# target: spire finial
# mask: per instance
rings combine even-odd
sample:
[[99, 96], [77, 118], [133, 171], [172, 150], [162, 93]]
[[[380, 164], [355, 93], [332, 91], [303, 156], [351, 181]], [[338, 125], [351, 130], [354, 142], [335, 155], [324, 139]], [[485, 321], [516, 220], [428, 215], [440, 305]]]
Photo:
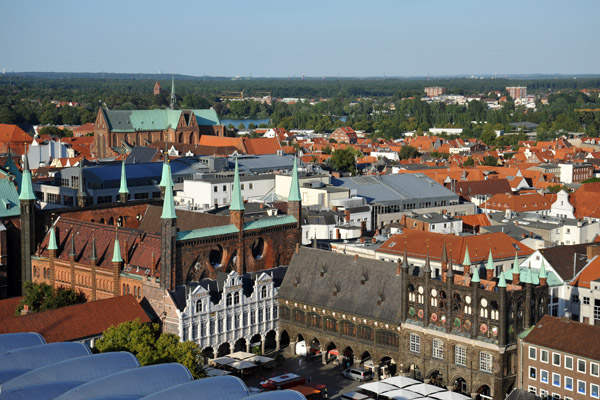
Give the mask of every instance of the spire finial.
[[469, 255], [468, 245], [469, 244], [465, 245], [465, 254], [463, 262], [463, 266], [471, 266], [470, 256]]
[[543, 279], [547, 279], [547, 273], [545, 267], [544, 259], [542, 258], [540, 270], [539, 274], [539, 278]]
[[121, 178], [120, 185], [119, 194], [129, 194], [126, 177], [125, 160], [125, 159], [122, 160], [121, 171]]
[[48, 250], [56, 250], [58, 249], [56, 239], [54, 225], [52, 225], [50, 229], [50, 235], [48, 247]]
[[173, 219], [177, 218], [175, 210], [174, 200], [173, 195], [173, 185], [170, 166], [171, 165], [167, 164], [167, 169], [165, 185], [165, 193], [164, 197], [163, 208], [161, 218], [164, 219]]
[[19, 196], [19, 200], [35, 200], [36, 198], [33, 190], [31, 173], [29, 169], [29, 166], [27, 152], [24, 156], [23, 167], [23, 171], [22, 175], [20, 192]]
[[480, 281], [479, 270], [478, 266], [476, 266], [473, 268], [473, 272], [471, 282], [475, 283], [479, 283]]
[[175, 110], [176, 101], [175, 88], [174, 77], [174, 73], [172, 73], [172, 85], [170, 103], [170, 108], [171, 110]]
[[408, 264], [407, 244], [406, 239], [404, 242], [404, 253], [403, 262], [401, 267], [404, 269], [408, 269], [409, 265]]
[[231, 198], [230, 207], [229, 206], [230, 211], [240, 211], [245, 209], [243, 203], [243, 198], [241, 192], [241, 188], [239, 175], [239, 171], [238, 160], [236, 156], [235, 161], [235, 168], [233, 185]]
[[96, 246], [95, 243], [95, 234], [92, 239], [92, 244], [90, 260], [95, 261], [97, 260]]
[[490, 248], [488, 258], [488, 263], [487, 261], [486, 269], [491, 270], [495, 269], [494, 268], [493, 259], [492, 250], [490, 246]]
[[118, 235], [118, 231], [116, 231], [116, 235], [114, 243], [113, 257], [112, 260], [113, 263], [122, 263], [123, 261], [121, 254], [120, 245]]

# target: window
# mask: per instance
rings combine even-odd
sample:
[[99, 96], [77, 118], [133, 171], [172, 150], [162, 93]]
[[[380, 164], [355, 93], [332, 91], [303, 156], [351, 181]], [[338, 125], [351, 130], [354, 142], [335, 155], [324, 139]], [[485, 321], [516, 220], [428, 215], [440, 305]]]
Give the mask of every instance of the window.
[[571, 370], [573, 369], [573, 358], [569, 356], [565, 356], [565, 368]]
[[546, 350], [541, 350], [540, 355], [540, 361], [545, 362], [543, 363], [548, 363], [549, 361], [549, 352]]
[[420, 336], [411, 333], [410, 335], [410, 339], [409, 350], [412, 352], [416, 353], [420, 353]]
[[255, 310], [251, 310], [250, 315], [250, 324], [255, 324]]
[[575, 294], [573, 294], [572, 297], [572, 302], [575, 303], [579, 303], [579, 296]]
[[536, 360], [537, 358], [537, 349], [535, 347], [529, 346], [529, 359]]
[[484, 352], [480, 352], [479, 362], [480, 370], [486, 372], [492, 372], [492, 355], [488, 353]]
[[234, 304], [239, 304], [240, 300], [240, 293], [238, 292], [237, 291], [234, 295]]
[[196, 312], [201, 312], [203, 311], [202, 302], [203, 301], [199, 300], [196, 303]]
[[558, 387], [562, 386], [561, 385], [561, 375], [556, 373], [553, 373], [552, 376], [552, 385]]
[[586, 382], [584, 381], [578, 380], [578, 385], [577, 392], [580, 394], [586, 394]]
[[232, 328], [232, 320], [231, 316], [227, 316], [226, 319], [226, 327], [227, 331], [230, 331]]
[[590, 298], [588, 297], [583, 297], [583, 304], [585, 305], [589, 305], [590, 303]]
[[227, 191], [227, 185], [222, 185], [222, 191], [225, 192]]
[[584, 360], [578, 359], [578, 364], [577, 371], [581, 373], [586, 373], [586, 361]]
[[599, 398], [599, 385], [597, 384], [590, 384], [590, 393], [591, 397], [595, 398]]
[[565, 376], [564, 379], [564, 389], [572, 391], [573, 389], [573, 378]]
[[240, 322], [240, 318], [239, 314], [235, 314], [234, 319], [234, 328], [237, 329], [240, 327], [239, 322]]
[[433, 341], [432, 354], [433, 358], [442, 359], [443, 359], [443, 343], [441, 340], [435, 339]]
[[599, 377], [599, 364], [595, 363], [590, 363], [590, 373], [592, 376]]
[[223, 320], [224, 319], [220, 318], [218, 320], [218, 326], [217, 333], [222, 333], [223, 331]]
[[547, 398], [548, 394], [547, 390], [543, 389], [540, 389], [540, 393], [539, 396], [543, 399]]
[[552, 356], [552, 364], [555, 366], [560, 366], [561, 356], [559, 353], [553, 353]]
[[456, 345], [455, 348], [455, 364], [459, 365], [466, 366], [466, 347], [458, 345]]
[[529, 367], [529, 378], [535, 380], [537, 379], [537, 369], [534, 367]]
[[544, 383], [548, 383], [548, 371], [542, 370], [540, 370], [540, 382]]
[[263, 286], [261, 292], [261, 298], [263, 298], [263, 299], [267, 297], [267, 287], [265, 286]]
[[228, 293], [226, 297], [226, 304], [227, 306], [231, 306], [232, 304], [232, 294], [230, 293]]
[[218, 192], [218, 186], [214, 186], [213, 189], [215, 193]]
[[248, 325], [248, 313], [246, 312], [244, 312], [243, 315], [242, 323], [244, 327]]
[[212, 336], [215, 332], [215, 320], [210, 320], [209, 329], [210, 336], [211, 334]]
[[528, 389], [529, 392], [534, 394], [537, 395], [537, 388], [533, 386], [529, 386]]
[[249, 183], [249, 189], [253, 189], [253, 183]]
[[241, 186], [241, 190], [244, 190], [245, 188], [245, 184], [242, 183]]

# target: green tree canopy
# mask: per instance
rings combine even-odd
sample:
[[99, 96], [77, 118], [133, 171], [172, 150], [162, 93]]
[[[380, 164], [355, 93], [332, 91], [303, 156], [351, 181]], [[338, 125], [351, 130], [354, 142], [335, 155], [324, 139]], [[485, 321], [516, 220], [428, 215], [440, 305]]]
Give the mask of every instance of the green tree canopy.
[[483, 160], [482, 165], [487, 166], [498, 166], [498, 160], [497, 158], [490, 155], [487, 155]]
[[60, 288], [55, 290], [52, 286], [44, 283], [26, 282], [25, 287], [24, 295], [22, 299], [19, 303], [15, 312], [15, 316], [20, 314], [26, 304], [29, 308], [29, 312], [35, 312], [49, 310], [85, 302], [85, 296], [81, 293], [77, 293], [71, 289], [66, 289]]
[[474, 166], [474, 159], [470, 156], [463, 162], [463, 166]]
[[355, 157], [360, 157], [361, 155], [360, 151], [352, 147], [348, 147], [334, 151], [330, 160], [332, 167], [337, 170], [350, 172], [354, 173], [356, 172], [355, 163]]
[[419, 156], [420, 156], [420, 154], [418, 150], [414, 147], [410, 146], [406, 145], [408, 146], [403, 146], [399, 152], [398, 153], [400, 159], [406, 159], [415, 158]]
[[136, 320], [122, 323], [117, 326], [112, 326], [103, 332], [103, 337], [96, 342], [96, 348], [101, 352], [126, 351], [130, 352], [136, 356], [142, 366], [175, 362], [185, 365], [196, 379], [204, 377], [203, 371], [199, 364], [201, 351], [197, 344], [189, 341], [181, 343], [178, 336], [170, 333], [161, 333], [158, 324], [142, 324], [140, 320]]

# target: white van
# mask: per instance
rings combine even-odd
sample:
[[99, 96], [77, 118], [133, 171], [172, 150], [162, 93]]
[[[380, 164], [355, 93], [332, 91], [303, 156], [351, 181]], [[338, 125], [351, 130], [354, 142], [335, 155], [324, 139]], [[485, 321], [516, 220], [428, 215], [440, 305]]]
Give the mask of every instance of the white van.
[[373, 377], [372, 371], [358, 368], [349, 368], [345, 370], [344, 370], [343, 374], [346, 378], [364, 382], [365, 381], [371, 380]]

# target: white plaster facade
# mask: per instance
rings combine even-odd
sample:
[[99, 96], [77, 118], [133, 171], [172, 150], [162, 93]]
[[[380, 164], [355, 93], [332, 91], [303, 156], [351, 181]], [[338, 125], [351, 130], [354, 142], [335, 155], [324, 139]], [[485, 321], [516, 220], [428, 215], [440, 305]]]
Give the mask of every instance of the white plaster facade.
[[560, 190], [557, 194], [556, 202], [552, 203], [550, 211], [547, 215], [563, 218], [575, 218], [574, 211], [574, 207], [570, 204], [569, 199], [569, 195], [565, 190]]
[[[175, 200], [179, 205], [189, 205], [194, 208], [201, 209], [209, 209], [216, 205], [219, 206], [226, 206], [230, 204], [233, 185], [233, 175], [230, 180], [221, 178], [197, 180], [183, 180], [183, 191], [177, 193]], [[258, 199], [273, 191], [275, 182], [273, 175], [257, 175], [255, 176], [240, 176], [240, 184], [242, 197], [244, 201]]]

